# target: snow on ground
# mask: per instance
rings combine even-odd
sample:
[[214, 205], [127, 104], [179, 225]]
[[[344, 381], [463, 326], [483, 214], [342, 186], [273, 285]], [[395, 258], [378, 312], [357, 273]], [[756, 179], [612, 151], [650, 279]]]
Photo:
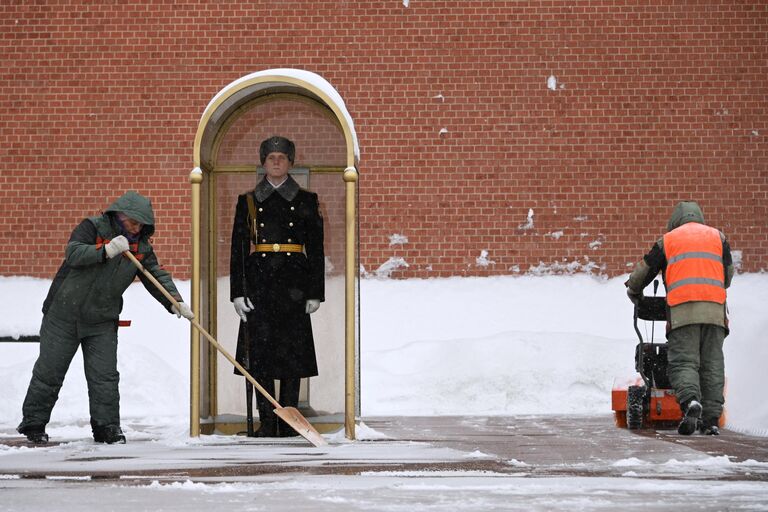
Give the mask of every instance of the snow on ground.
[[208, 510], [291, 511], [334, 512], [341, 510], [394, 512], [466, 510], [470, 511], [633, 510], [648, 512], [694, 509], [700, 511], [744, 510], [766, 510], [768, 488], [761, 482], [709, 482], [661, 479], [556, 477], [552, 478], [511, 478], [506, 475], [492, 475], [475, 472], [459, 472], [449, 475], [424, 473], [420, 475], [370, 474], [363, 476], [340, 476], [279, 475], [259, 477], [243, 482], [163, 482], [151, 479], [137, 484], [130, 482], [107, 485], [93, 481], [11, 480], [3, 483], [3, 500], [0, 510], [49, 510], [52, 492], [56, 497], [56, 511], [105, 510], [135, 510], [172, 511]]
[[[610, 412], [610, 390], [614, 378], [633, 375], [636, 336], [632, 326], [632, 306], [625, 295], [624, 276], [603, 281], [587, 275], [460, 278], [417, 280], [364, 280], [361, 287], [362, 303], [362, 403], [364, 415], [562, 414], [567, 413], [601, 414]], [[768, 403], [760, 399], [763, 361], [768, 360], [768, 345], [763, 340], [768, 327], [765, 305], [768, 300], [768, 274], [745, 274], [736, 276], [728, 295], [732, 331], [725, 343], [728, 427], [746, 433], [768, 436]], [[664, 324], [655, 324], [655, 340], [663, 341]], [[651, 335], [651, 325], [641, 322], [640, 329], [648, 339]]]
[[[635, 336], [632, 326], [632, 305], [624, 295], [623, 276], [605, 280], [586, 275], [565, 276], [519, 276], [398, 280], [364, 279], [361, 284], [361, 398], [363, 416], [388, 415], [493, 415], [577, 413], [610, 415], [610, 391], [614, 378], [633, 375]], [[188, 410], [189, 330], [187, 322], [169, 314], [137, 282], [126, 291], [123, 318], [133, 320], [132, 326], [120, 331], [121, 415], [136, 424], [175, 424], [179, 430], [186, 428]], [[764, 361], [768, 360], [768, 346], [762, 338], [768, 327], [764, 306], [768, 301], [768, 274], [737, 274], [728, 295], [732, 332], [725, 342], [728, 427], [748, 434], [768, 436], [768, 403], [759, 397]], [[20, 277], [0, 277], [0, 308], [7, 313], [0, 323], [0, 335], [36, 334], [41, 318], [40, 307], [50, 281]], [[35, 343], [0, 343], [0, 377], [5, 387], [0, 403], [0, 427], [14, 427], [20, 419], [20, 410], [38, 348]], [[79, 351], [66, 379], [52, 418], [52, 428], [87, 430], [88, 403]], [[178, 283], [183, 296], [189, 296], [189, 282]], [[655, 339], [663, 339], [663, 324], [655, 326]], [[646, 337], [651, 335], [649, 324], [640, 326]]]
[[[229, 510], [375, 510], [391, 512], [418, 510], [666, 510], [690, 507], [694, 495], [697, 510], [768, 510], [767, 463], [706, 455], [679, 445], [650, 440], [625, 432], [625, 451], [554, 469], [594, 477], [551, 475], [541, 479], [538, 465], [507, 456], [505, 470], [396, 469], [400, 463], [499, 464], [498, 457], [472, 447], [462, 450], [392, 439], [362, 424], [357, 434], [371, 442], [347, 442], [340, 433], [328, 435], [329, 447], [309, 449], [302, 439], [275, 443], [220, 436], [188, 437], [189, 330], [186, 322], [166, 313], [137, 283], [126, 292], [124, 317], [135, 323], [120, 333], [121, 408], [128, 445], [104, 446], [91, 443], [86, 387], [79, 352], [66, 379], [48, 431], [63, 444], [36, 449], [0, 446], [0, 510], [41, 510], [56, 504], [56, 510], [199, 510], [226, 505]], [[624, 295], [623, 277], [605, 280], [583, 275], [404, 280], [366, 279], [361, 282], [361, 387], [363, 416], [440, 415], [609, 414], [612, 379], [632, 374], [635, 335], [631, 324], [632, 307]], [[726, 340], [728, 428], [755, 435], [768, 435], [768, 405], [758, 395], [768, 348], [761, 337], [768, 327], [763, 305], [768, 301], [768, 274], [738, 275], [729, 293], [732, 333]], [[13, 436], [38, 347], [31, 343], [0, 343], [0, 378], [5, 388], [0, 400], [0, 437]], [[0, 277], [0, 336], [36, 333], [41, 319], [39, 308], [50, 283], [46, 280]], [[300, 472], [180, 479], [166, 473], [179, 468], [243, 465], [270, 464], [306, 468]], [[387, 468], [354, 474], [312, 474], [308, 468], [362, 463]], [[104, 482], [86, 475], [110, 470], [114, 476]], [[45, 479], [22, 479], [25, 471], [51, 475]], [[183, 296], [189, 296], [189, 283], [179, 283]], [[165, 470], [160, 476], [135, 474]], [[54, 476], [79, 471], [85, 476]], [[656, 442], [650, 455], [643, 449]]]

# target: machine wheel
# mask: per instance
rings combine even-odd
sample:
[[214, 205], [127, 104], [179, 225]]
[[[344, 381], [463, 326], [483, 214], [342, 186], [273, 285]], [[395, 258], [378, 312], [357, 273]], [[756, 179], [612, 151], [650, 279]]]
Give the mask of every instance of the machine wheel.
[[644, 406], [646, 391], [646, 386], [629, 386], [627, 394], [627, 408], [626, 412], [627, 418], [627, 427], [633, 430], [643, 428]]

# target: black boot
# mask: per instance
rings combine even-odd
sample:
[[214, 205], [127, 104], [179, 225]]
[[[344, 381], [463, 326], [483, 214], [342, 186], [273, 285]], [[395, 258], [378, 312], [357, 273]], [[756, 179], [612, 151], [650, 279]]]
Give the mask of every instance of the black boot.
[[109, 425], [103, 426], [92, 427], [93, 437], [95, 442], [97, 443], [116, 444], [114, 443], [122, 444], [126, 444], [126, 439], [119, 425]]
[[[293, 378], [291, 379], [280, 379], [280, 402], [283, 407], [297, 407], [300, 387], [300, 378]], [[282, 419], [278, 419], [278, 433], [279, 437], [294, 437], [299, 435], [291, 426]]]
[[704, 418], [699, 424], [699, 429], [701, 433], [705, 435], [719, 435], [719, 429], [718, 425], [719, 421], [717, 418]]
[[684, 416], [678, 427], [678, 433], [681, 435], [691, 435], [696, 431], [702, 412], [702, 406], [697, 400], [691, 400], [684, 406], [682, 408], [684, 412]]
[[[277, 418], [273, 410], [272, 404], [262, 395], [258, 392], [257, 397], [257, 405], [260, 427], [254, 432], [254, 437], [278, 437]], [[269, 379], [267, 380], [258, 379], [258, 381], [270, 395], [274, 396], [274, 380]]]
[[48, 443], [49, 439], [44, 426], [29, 426], [18, 430], [21, 434], [25, 435], [28, 441], [33, 444], [38, 445], [44, 445]]
[[273, 411], [268, 411], [270, 413], [262, 414], [260, 410], [259, 418], [260, 426], [254, 433], [254, 437], [278, 437], [277, 423], [277, 419]]

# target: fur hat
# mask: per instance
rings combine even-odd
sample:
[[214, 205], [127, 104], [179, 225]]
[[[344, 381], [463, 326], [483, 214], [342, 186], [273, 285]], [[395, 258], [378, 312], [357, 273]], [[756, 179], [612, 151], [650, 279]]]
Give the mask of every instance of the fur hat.
[[273, 136], [261, 142], [260, 149], [260, 159], [262, 166], [264, 163], [268, 155], [273, 152], [278, 152], [286, 154], [292, 165], [295, 158], [295, 146], [293, 142], [286, 138], [278, 136]]

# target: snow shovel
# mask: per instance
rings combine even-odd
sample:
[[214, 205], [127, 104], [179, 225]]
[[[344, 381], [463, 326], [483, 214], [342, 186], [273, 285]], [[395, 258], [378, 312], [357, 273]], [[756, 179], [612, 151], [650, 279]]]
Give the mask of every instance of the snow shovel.
[[[316, 447], [327, 445], [327, 442], [298, 410], [293, 407], [283, 407], [226, 351], [194, 318], [189, 322], [223, 355], [250, 381], [253, 385], [275, 408], [274, 413], [298, 433]], [[173, 305], [179, 309], [179, 304], [154, 276], [149, 273], [130, 251], [123, 252], [131, 261]]]

